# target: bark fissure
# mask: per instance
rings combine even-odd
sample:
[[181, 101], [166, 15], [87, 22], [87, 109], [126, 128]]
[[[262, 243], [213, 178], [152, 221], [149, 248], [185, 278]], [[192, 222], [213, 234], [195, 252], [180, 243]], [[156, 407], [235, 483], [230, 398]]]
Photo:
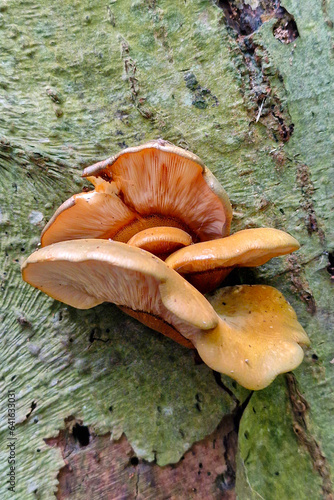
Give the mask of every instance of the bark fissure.
[[322, 479], [324, 499], [328, 500], [333, 500], [334, 494], [329, 465], [321, 449], [320, 445], [312, 434], [308, 426], [308, 417], [309, 405], [299, 390], [295, 376], [291, 373], [285, 375], [289, 398], [291, 406], [294, 423], [293, 424], [293, 428], [300, 444], [307, 449], [312, 461], [314, 469], [315, 469]]
[[235, 40], [243, 62], [236, 65], [241, 77], [241, 87], [245, 102], [252, 122], [260, 122], [266, 127], [268, 135], [278, 143], [284, 143], [288, 141], [293, 133], [294, 127], [285, 102], [282, 88], [282, 95], [273, 87], [268, 76], [276, 76], [282, 85], [283, 79], [276, 68], [271, 67], [269, 55], [266, 49], [253, 39], [253, 35], [263, 22], [274, 17], [278, 19], [274, 29], [282, 31], [282, 22], [290, 15], [280, 6], [278, 1], [274, 6], [271, 2], [264, 2], [254, 11], [249, 5], [243, 4], [241, 8], [235, 6], [233, 2], [225, 1], [217, 3], [224, 10], [226, 24], [232, 29], [231, 35]]
[[305, 213], [305, 223], [309, 234], [316, 233], [318, 234], [321, 243], [323, 244], [325, 240], [325, 235], [322, 229], [319, 225], [316, 214], [314, 204], [312, 197], [314, 195], [315, 189], [312, 181], [311, 176], [310, 170], [308, 166], [304, 164], [299, 164], [297, 168], [296, 181], [301, 190], [303, 200], [301, 205]]
[[317, 308], [316, 302], [309, 284], [305, 277], [303, 272], [301, 263], [299, 262], [298, 257], [294, 255], [290, 255], [287, 259], [288, 262], [292, 289], [295, 293], [299, 295], [300, 299], [305, 303], [307, 307], [307, 311], [312, 315], [316, 314]]

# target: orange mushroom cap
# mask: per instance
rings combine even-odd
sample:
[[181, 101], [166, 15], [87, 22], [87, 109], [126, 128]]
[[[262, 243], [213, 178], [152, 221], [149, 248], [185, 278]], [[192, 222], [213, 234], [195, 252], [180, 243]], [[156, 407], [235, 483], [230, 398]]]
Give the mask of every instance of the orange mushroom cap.
[[85, 169], [84, 174], [95, 186], [93, 193], [82, 193], [74, 196], [60, 207], [42, 233], [42, 246], [67, 239], [88, 238], [111, 238], [118, 241], [126, 242], [138, 232], [151, 227], [162, 226], [176, 227], [185, 231], [196, 241], [219, 238], [229, 234], [232, 212], [231, 206], [226, 193], [212, 174], [195, 155], [160, 139], [134, 148], [128, 148], [108, 159]]
[[126, 244], [105, 240], [90, 239], [59, 242], [36, 251], [22, 264], [22, 274], [24, 280], [54, 298], [80, 309], [86, 309], [104, 302], [113, 302], [141, 322], [188, 347], [195, 346], [204, 362], [213, 369], [230, 376], [249, 389], [260, 389], [265, 387], [279, 374], [296, 368], [303, 360], [303, 351], [300, 345], [308, 345], [309, 339], [297, 320], [296, 315], [281, 293], [269, 286], [245, 286], [229, 287], [219, 290], [211, 300], [212, 305], [192, 286], [162, 261], [148, 252]]
[[141, 248], [162, 258], [165, 254], [166, 256], [182, 247], [190, 245], [192, 243], [192, 239], [190, 235], [181, 229], [172, 227], [156, 227], [147, 229], [135, 234], [128, 242], [129, 245]]
[[166, 264], [181, 274], [204, 293], [217, 287], [220, 283], [234, 267], [252, 267], [261, 265], [272, 258], [293, 252], [300, 246], [297, 240], [284, 231], [271, 228], [256, 228], [243, 230], [224, 238], [198, 243], [181, 249], [170, 255], [166, 260]]

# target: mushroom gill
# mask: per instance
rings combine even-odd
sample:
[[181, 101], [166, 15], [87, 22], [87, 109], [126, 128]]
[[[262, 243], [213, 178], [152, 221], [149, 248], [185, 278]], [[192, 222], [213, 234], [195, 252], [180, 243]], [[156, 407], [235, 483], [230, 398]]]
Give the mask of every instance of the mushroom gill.
[[214, 328], [218, 323], [218, 318], [212, 307], [202, 295], [179, 275], [165, 265], [163, 261], [143, 250], [123, 243], [106, 240], [84, 239], [59, 242], [36, 251], [22, 265], [22, 275], [24, 280], [53, 298], [80, 309], [85, 309], [93, 307], [104, 302], [112, 302], [143, 323], [188, 347], [194, 347], [186, 338], [192, 333]]
[[77, 194], [65, 202], [57, 211], [43, 231], [42, 246], [67, 239], [88, 238], [109, 238], [119, 241], [126, 242], [137, 233], [146, 229], [159, 226], [178, 228], [188, 233], [194, 241], [204, 241], [208, 239], [220, 238], [229, 234], [232, 215], [231, 205], [225, 192], [213, 175], [203, 164], [197, 156], [160, 139], [134, 148], [127, 148], [111, 158], [86, 168], [83, 175], [95, 186], [94, 192]]

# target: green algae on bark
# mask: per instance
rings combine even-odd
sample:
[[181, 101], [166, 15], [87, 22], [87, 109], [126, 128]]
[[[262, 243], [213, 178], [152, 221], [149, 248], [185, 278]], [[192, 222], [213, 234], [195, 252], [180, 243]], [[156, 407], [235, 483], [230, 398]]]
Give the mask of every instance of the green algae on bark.
[[[314, 2], [283, 2], [295, 18], [301, 37], [294, 44], [284, 45], [274, 38], [270, 21], [255, 35], [269, 55], [268, 76], [284, 116], [290, 115], [296, 129], [285, 146], [257, 116], [260, 111], [245, 88], [249, 76], [238, 47], [226, 29], [222, 12], [212, 2], [196, 0], [189, 3], [129, 1], [106, 3], [82, 1], [56, 3], [46, 0], [36, 5], [20, 0], [0, 4], [0, 43], [2, 58], [0, 77], [0, 134], [5, 136], [1, 143], [0, 209], [1, 239], [1, 384], [17, 391], [18, 456], [17, 484], [18, 498], [52, 498], [57, 486], [57, 472], [64, 464], [60, 451], [43, 443], [64, 427], [64, 419], [72, 414], [101, 434], [110, 431], [115, 439], [124, 432], [138, 455], [163, 464], [177, 461], [193, 442], [210, 433], [233, 404], [216, 383], [210, 371], [202, 365], [195, 366], [190, 353], [145, 328], [107, 304], [83, 313], [56, 303], [21, 282], [19, 262], [35, 249], [43, 225], [63, 200], [82, 189], [81, 168], [122, 149], [159, 136], [197, 153], [225, 186], [234, 207], [233, 231], [250, 227], [267, 226], [285, 230], [304, 244], [295, 260], [272, 261], [255, 272], [243, 271], [238, 275], [241, 282], [263, 282], [278, 287], [291, 302], [312, 340], [312, 350], [295, 376], [309, 405], [308, 430], [319, 442], [329, 462], [333, 462], [332, 431], [329, 426], [331, 374], [329, 280], [325, 250], [333, 250], [329, 222], [330, 204], [326, 171], [330, 158], [330, 113], [334, 112], [330, 97], [330, 26], [319, 9], [320, 23], [310, 22]], [[277, 456], [270, 444], [284, 448], [282, 477], [291, 471], [290, 464], [302, 454], [301, 466], [294, 470], [295, 481], [302, 485], [306, 474], [310, 491], [319, 499], [323, 488], [311, 461], [293, 438], [281, 377], [274, 386], [255, 398], [268, 408], [276, 404], [277, 415], [264, 413], [262, 420], [248, 406], [240, 427], [252, 429], [254, 441], [264, 421], [276, 429], [275, 440], [268, 441], [264, 451], [254, 442], [260, 468], [271, 470]], [[245, 460], [247, 451], [246, 437], [240, 432], [240, 455], [250, 486], [265, 492], [269, 481]], [[325, 240], [314, 230], [310, 235], [310, 202]], [[1, 452], [1, 478], [7, 473], [6, 453]], [[289, 486], [281, 480], [282, 498], [288, 498]], [[6, 422], [1, 424], [1, 442], [7, 438]], [[1, 498], [8, 498], [5, 482], [1, 482]], [[316, 31], [320, 37], [313, 44], [312, 36]], [[312, 296], [317, 310], [309, 309]], [[286, 439], [291, 438], [291, 449], [286, 448]], [[309, 134], [309, 122], [317, 133]]]

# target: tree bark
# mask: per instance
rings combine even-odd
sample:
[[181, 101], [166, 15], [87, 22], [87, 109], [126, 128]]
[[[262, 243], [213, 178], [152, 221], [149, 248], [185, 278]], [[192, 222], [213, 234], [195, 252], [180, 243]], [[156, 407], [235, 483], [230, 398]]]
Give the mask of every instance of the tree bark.
[[[333, 498], [331, 471], [334, 455], [334, 442], [331, 421], [334, 366], [332, 320], [333, 233], [331, 177], [333, 173], [333, 2], [304, 0], [231, 2], [152, 0], [40, 2], [13, 0], [0, 3], [0, 111], [1, 340], [1, 424], [0, 497], [5, 499], [102, 498], [166, 499], [199, 498], [281, 499]], [[159, 136], [198, 154], [228, 191], [234, 212], [232, 231], [253, 227], [275, 227], [289, 232], [303, 244], [300, 251], [292, 256], [273, 261], [254, 271], [244, 270], [232, 274], [229, 283], [264, 283], [277, 287], [293, 305], [312, 342], [301, 367], [292, 374], [279, 377], [268, 389], [251, 394], [226, 377], [216, 376], [190, 352], [136, 322], [108, 304], [83, 312], [55, 302], [22, 282], [19, 265], [38, 245], [41, 229], [57, 207], [86, 183], [79, 177], [83, 168], [124, 148]], [[9, 442], [15, 438], [15, 493], [9, 490]], [[15, 395], [15, 430], [9, 431], [8, 391]]]

